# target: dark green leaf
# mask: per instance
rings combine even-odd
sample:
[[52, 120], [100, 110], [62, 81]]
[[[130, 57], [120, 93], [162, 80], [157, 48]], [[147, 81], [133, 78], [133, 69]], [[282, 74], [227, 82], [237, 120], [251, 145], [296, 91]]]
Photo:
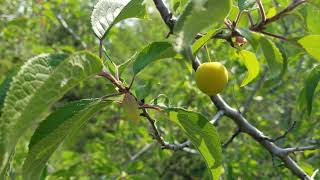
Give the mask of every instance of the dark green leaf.
[[311, 72], [308, 76], [305, 82], [305, 86], [301, 92], [300, 95], [300, 109], [302, 112], [303, 114], [306, 110], [309, 116], [310, 115], [312, 111], [312, 107], [315, 91], [318, 84], [320, 80], [320, 66], [315, 66], [317, 67], [313, 68]]
[[[68, 57], [66, 54], [44, 54], [33, 58], [23, 65], [18, 73], [13, 79], [9, 90], [6, 97], [0, 120], [0, 129], [4, 128], [8, 131], [0, 131], [0, 160], [2, 160], [1, 165], [6, 166], [10, 156], [14, 150], [15, 146], [19, 139], [30, 126], [42, 118], [53, 103], [60, 99], [66, 92], [90, 76], [98, 74], [102, 70], [103, 66], [102, 62], [99, 58], [92, 54], [87, 52], [79, 52]], [[0, 168], [3, 170], [4, 166]]]
[[148, 65], [153, 62], [157, 60], [167, 58], [174, 57], [176, 54], [171, 44], [167, 42], [153, 42], [144, 48], [137, 56], [133, 63], [133, 71], [135, 75], [137, 74], [142, 70]]
[[42, 121], [34, 133], [31, 139], [29, 146], [29, 151], [26, 159], [23, 166], [23, 179], [28, 180], [34, 180], [39, 179], [46, 164], [50, 157], [68, 136], [73, 135], [86, 124], [91, 117], [98, 111], [105, 107], [108, 103], [99, 99], [93, 99], [89, 100], [82, 100], [75, 102], [70, 103], [60, 108], [48, 116], [46, 120]]
[[261, 37], [260, 39], [260, 43], [262, 51], [264, 55], [266, 61], [272, 74], [272, 77], [280, 76], [279, 75], [281, 72], [283, 65], [283, 59], [282, 55], [280, 51], [275, 44], [266, 38], [265, 37]]

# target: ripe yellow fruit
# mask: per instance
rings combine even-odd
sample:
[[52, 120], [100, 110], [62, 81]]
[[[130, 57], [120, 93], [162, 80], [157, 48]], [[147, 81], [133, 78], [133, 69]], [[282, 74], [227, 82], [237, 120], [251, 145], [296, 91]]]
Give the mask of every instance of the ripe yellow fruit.
[[207, 63], [204, 63], [199, 66], [196, 72], [195, 79], [196, 77], [196, 83], [199, 89], [206, 94], [212, 96], [210, 95], [215, 95], [221, 92], [224, 88], [228, 82], [228, 72], [224, 65], [218, 62], [211, 62]]

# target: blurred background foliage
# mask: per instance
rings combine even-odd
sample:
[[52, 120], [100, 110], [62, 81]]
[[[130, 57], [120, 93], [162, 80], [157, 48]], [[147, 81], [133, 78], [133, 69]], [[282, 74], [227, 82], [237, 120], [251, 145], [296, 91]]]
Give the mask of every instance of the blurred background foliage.
[[[138, 122], [127, 121], [118, 104], [113, 104], [95, 117], [80, 133], [69, 140], [57, 151], [48, 163], [44, 176], [51, 179], [151, 179], [208, 179], [208, 174], [204, 163], [199, 155], [187, 152], [162, 150], [149, 134], [147, 121], [143, 118]], [[245, 77], [246, 69], [239, 61], [236, 55], [236, 50], [223, 40], [215, 40], [207, 43], [211, 60], [223, 62], [230, 72], [231, 77], [228, 87], [221, 95], [234, 107], [248, 106], [247, 119], [272, 138], [283, 134], [295, 120], [298, 124], [287, 137], [277, 143], [283, 147], [307, 145], [320, 139], [320, 111], [319, 90], [314, 98], [314, 111], [310, 117], [301, 116], [298, 107], [298, 98], [306, 77], [317, 61], [301, 52], [301, 48], [294, 43], [284, 43], [276, 39], [271, 39], [284, 47], [288, 60], [287, 73], [278, 81], [268, 81], [272, 76], [263, 62], [263, 58], [259, 58], [263, 70], [255, 81], [244, 87], [240, 87], [241, 81]], [[17, 68], [29, 58], [41, 53], [58, 52], [72, 52], [85, 49], [97, 53], [98, 41], [91, 30], [90, 15], [97, 0], [1, 0], [0, 7], [0, 82], [13, 70]], [[142, 88], [147, 95], [145, 101], [149, 102], [163, 94], [160, 102], [170, 101], [170, 106], [179, 106], [197, 111], [209, 118], [214, 118], [216, 110], [208, 98], [196, 88], [193, 74], [190, 70], [190, 64], [184, 60], [166, 59], [154, 63], [137, 76], [133, 87], [134, 91]], [[240, 135], [224, 151], [224, 170], [223, 179], [295, 179], [292, 174], [256, 142], [246, 135]], [[116, 64], [122, 64], [149, 43], [156, 41], [164, 41], [168, 31], [151, 1], [148, 0], [148, 16], [143, 20], [127, 20], [116, 25], [108, 35], [105, 42], [106, 51]], [[305, 5], [277, 22], [268, 26], [268, 31], [281, 34], [293, 39], [320, 30], [313, 26], [308, 28], [306, 21], [314, 21], [313, 6]], [[56, 106], [60, 106], [66, 102], [84, 98], [99, 97], [114, 91], [112, 85], [103, 79], [98, 77], [86, 81], [66, 95]], [[157, 120], [164, 138], [170, 142], [183, 142], [187, 138], [160, 113], [152, 113]], [[320, 165], [320, 153], [315, 151], [307, 151], [293, 156], [310, 175]], [[227, 118], [222, 118], [217, 126], [222, 141], [226, 140], [237, 127]], [[29, 136], [21, 140], [17, 149], [14, 168], [21, 167], [32, 131], [30, 131]], [[268, 16], [270, 16], [289, 3], [289, 0], [264, 0]], [[166, 2], [177, 16], [187, 0], [172, 0]], [[133, 74], [129, 64], [120, 77], [130, 83]], [[199, 53], [202, 61], [208, 61], [207, 53], [204, 49]], [[235, 5], [228, 18], [234, 19], [237, 13], [237, 8]], [[19, 179], [20, 169], [14, 169], [11, 176]], [[240, 27], [247, 28], [248, 22], [244, 17], [240, 23]], [[254, 18], [257, 19], [258, 15], [254, 10]], [[251, 49], [248, 44], [242, 49]]]

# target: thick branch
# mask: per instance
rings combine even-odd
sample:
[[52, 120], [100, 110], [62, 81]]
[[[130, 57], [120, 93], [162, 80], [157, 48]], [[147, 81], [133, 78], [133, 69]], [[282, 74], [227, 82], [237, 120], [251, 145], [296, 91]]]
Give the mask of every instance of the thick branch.
[[172, 17], [172, 13], [170, 11], [166, 6], [162, 0], [153, 0], [156, 7], [158, 11], [159, 11], [162, 18], [165, 23], [169, 28], [171, 33], [173, 33], [174, 25], [175, 25], [175, 21]]

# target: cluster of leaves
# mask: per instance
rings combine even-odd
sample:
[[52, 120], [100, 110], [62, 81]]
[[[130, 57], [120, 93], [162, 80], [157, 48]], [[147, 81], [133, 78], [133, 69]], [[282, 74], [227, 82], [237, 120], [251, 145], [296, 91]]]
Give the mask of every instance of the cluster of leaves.
[[[38, 179], [48, 174], [50, 167], [46, 167], [47, 161], [67, 137], [72, 138], [79, 129], [84, 127], [94, 115], [100, 112], [97, 118], [106, 118], [103, 113], [113, 111], [120, 115], [117, 103], [113, 103], [107, 98], [95, 98], [64, 103], [52, 111], [49, 110], [60, 98], [69, 102], [68, 95], [84, 92], [85, 97], [100, 97], [106, 93], [115, 93], [113, 84], [105, 85], [105, 82], [95, 82], [92, 77], [106, 69], [125, 84], [136, 76], [132, 89], [134, 97], [125, 93], [124, 108], [129, 116], [121, 118], [139, 119], [139, 101], [149, 99], [155, 105], [160, 105], [166, 112], [160, 112], [159, 119], [169, 119], [185, 133], [202, 156], [209, 170], [211, 178], [218, 179], [222, 172], [223, 159], [219, 136], [215, 127], [211, 125], [206, 117], [193, 111], [175, 107], [185, 107], [209, 116], [215, 111], [209, 108], [208, 100], [201, 94], [196, 98], [197, 91], [192, 81], [190, 72], [191, 66], [185, 59], [191, 46], [192, 53], [204, 59], [208, 58], [221, 59], [235, 76], [225, 94], [229, 100], [234, 100], [235, 93], [239, 101], [245, 100], [251, 87], [247, 86], [261, 74], [261, 69], [268, 69], [268, 76], [257, 102], [262, 98], [270, 98], [270, 103], [278, 100], [282, 103], [288, 103], [286, 112], [280, 108], [276, 109], [281, 114], [272, 116], [273, 108], [264, 109], [268, 103], [257, 105], [249, 115], [256, 118], [263, 128], [268, 125], [262, 120], [282, 117], [286, 113], [300, 114], [305, 110], [310, 116], [313, 103], [317, 106], [319, 102], [313, 102], [320, 74], [319, 68], [310, 56], [320, 60], [319, 42], [320, 38], [315, 17], [319, 12], [317, 4], [308, 4], [287, 19], [293, 24], [283, 24], [287, 34], [295, 37], [302, 36], [300, 39], [292, 38], [289, 45], [272, 41], [269, 37], [247, 30], [248, 21], [240, 19], [238, 32], [249, 40], [250, 46], [234, 49], [222, 41], [210, 42], [210, 37], [222, 26], [225, 16], [233, 20], [235, 12], [244, 11], [255, 12], [256, 8], [251, 1], [237, 1], [237, 7], [232, 5], [232, 1], [172, 1], [174, 13], [180, 14], [174, 32], [177, 35], [168, 41], [163, 41], [163, 34], [155, 31], [161, 22], [154, 23], [154, 29], [145, 33], [132, 25], [147, 29], [151, 25], [129, 20], [117, 27], [116, 23], [131, 17], [147, 18], [146, 3], [140, 0], [123, 1], [109, 0], [101, 0], [95, 5], [91, 18], [92, 29], [100, 42], [107, 41], [104, 61], [87, 51], [73, 52], [74, 47], [58, 45], [58, 52], [62, 50], [66, 53], [57, 52], [51, 47], [44, 50], [51, 54], [43, 54], [30, 59], [17, 71], [5, 74], [0, 90], [0, 161], [1, 179], [13, 171], [9, 161], [25, 161], [21, 171], [23, 179]], [[100, 138], [94, 137], [94, 142], [89, 143], [90, 138], [85, 138], [88, 146], [78, 152], [60, 152], [72, 156], [71, 160], [74, 161], [66, 171], [56, 171], [52, 176], [76, 176], [74, 169], [80, 160], [71, 155], [89, 150], [93, 152], [94, 170], [98, 177], [113, 175], [128, 177], [122, 169], [123, 163], [112, 162], [112, 151], [110, 145], [123, 135], [127, 138], [121, 147], [141, 148], [151, 138], [141, 124], [122, 124], [131, 122], [121, 120], [118, 125], [101, 122], [96, 125], [88, 125], [96, 132], [107, 130]], [[55, 4], [40, 1], [34, 4], [24, 4], [25, 8], [30, 6], [36, 15], [44, 7], [43, 19], [34, 19], [35, 22], [49, 21], [54, 25], [59, 25], [59, 19], [55, 16], [62, 1]], [[3, 29], [1, 41], [14, 40], [16, 33], [11, 34], [13, 29], [22, 30], [20, 24], [10, 25], [19, 18], [14, 17]], [[246, 176], [238, 165], [233, 165], [228, 160], [233, 157], [225, 156], [225, 175], [232, 178], [236, 174]], [[302, 68], [307, 70], [313, 68], [308, 74], [302, 90], [294, 84], [286, 84], [287, 80], [296, 81], [302, 84], [303, 78], [298, 80], [294, 73]], [[28, 142], [28, 156], [18, 154], [13, 158], [15, 149], [19, 150], [19, 142]], [[94, 40], [89, 34], [89, 30], [85, 30], [81, 39], [88, 43], [96, 44]], [[292, 97], [300, 92], [300, 111], [295, 110]], [[286, 93], [286, 86], [295, 92], [286, 94], [282, 100], [271, 93], [276, 91]], [[303, 21], [306, 25], [296, 33], [290, 32], [297, 26], [296, 19]], [[179, 130], [174, 129], [164, 137], [179, 139]], [[29, 141], [25, 135], [35, 124], [39, 124]], [[7, 56], [21, 54], [6, 50], [3, 54], [6, 63], [10, 61]], [[301, 123], [300, 134], [309, 133], [305, 128], [313, 122]], [[246, 147], [242, 147], [234, 157], [238, 158], [247, 153]], [[254, 154], [266, 159], [266, 155], [252, 146]], [[202, 52], [202, 46], [209, 46], [218, 51]], [[201, 31], [208, 33], [194, 42], [194, 38]], [[277, 24], [270, 27], [271, 33], [283, 27]], [[44, 23], [45, 28], [49, 29], [46, 35], [50, 37], [52, 29], [48, 23]], [[127, 170], [142, 170], [141, 165], [137, 164]], [[254, 168], [258, 162], [251, 160], [248, 168]], [[156, 157], [149, 162], [156, 165], [161, 159]], [[74, 1], [69, 0], [65, 6], [77, 6]], [[75, 14], [80, 18], [88, 18], [89, 8], [87, 14]], [[85, 88], [79, 91], [82, 81], [87, 79]], [[133, 142], [129, 141], [131, 133], [137, 133]], [[231, 126], [221, 125], [220, 130], [229, 130]], [[200, 172], [207, 174], [202, 168], [194, 173], [195, 177]], [[4, 69], [1, 68], [2, 74], [11, 68], [11, 64]], [[90, 93], [93, 89], [88, 86], [98, 87], [95, 94]], [[158, 59], [171, 59], [168, 61], [153, 63]], [[136, 144], [136, 138], [142, 138], [142, 144]], [[162, 152], [155, 152], [165, 157], [171, 156]], [[32, 22], [27, 21], [25, 28], [32, 26]], [[111, 157], [102, 153], [109, 149]], [[142, 48], [137, 54], [130, 58], [138, 48]], [[290, 69], [289, 65], [297, 64], [297, 68]], [[284, 123], [275, 129], [281, 129], [287, 122], [279, 122]], [[239, 141], [235, 146], [243, 146], [243, 142]], [[9, 41], [2, 46], [15, 44]], [[147, 43], [143, 38], [151, 36]], [[23, 50], [27, 51], [24, 45], [19, 44]], [[66, 95], [75, 86], [79, 87]], [[40, 48], [45, 48], [51, 44], [45, 44]], [[149, 173], [150, 175], [155, 172], [148, 168]], [[58, 156], [52, 160], [61, 161]], [[119, 59], [129, 59], [123, 63]], [[302, 56], [305, 50], [309, 55]], [[36, 44], [38, 40], [34, 40], [31, 44]], [[34, 36], [32, 31], [28, 37]], [[174, 64], [179, 70], [172, 68]], [[88, 136], [83, 132], [80, 136]], [[270, 9], [270, 15], [275, 10]], [[226, 135], [220, 135], [223, 140]], [[286, 3], [280, 2], [281, 7]], [[222, 28], [223, 33], [229, 34]], [[228, 151], [235, 152], [236, 148]], [[294, 115], [290, 114], [290, 121]], [[113, 151], [117, 155], [117, 148]], [[120, 99], [111, 99], [116, 102]], [[61, 31], [54, 29], [55, 33]], [[160, 173], [166, 175], [167, 171]], [[33, 51], [32, 55], [39, 52]], [[165, 100], [162, 104], [162, 96]], [[157, 81], [162, 83], [157, 85]]]

